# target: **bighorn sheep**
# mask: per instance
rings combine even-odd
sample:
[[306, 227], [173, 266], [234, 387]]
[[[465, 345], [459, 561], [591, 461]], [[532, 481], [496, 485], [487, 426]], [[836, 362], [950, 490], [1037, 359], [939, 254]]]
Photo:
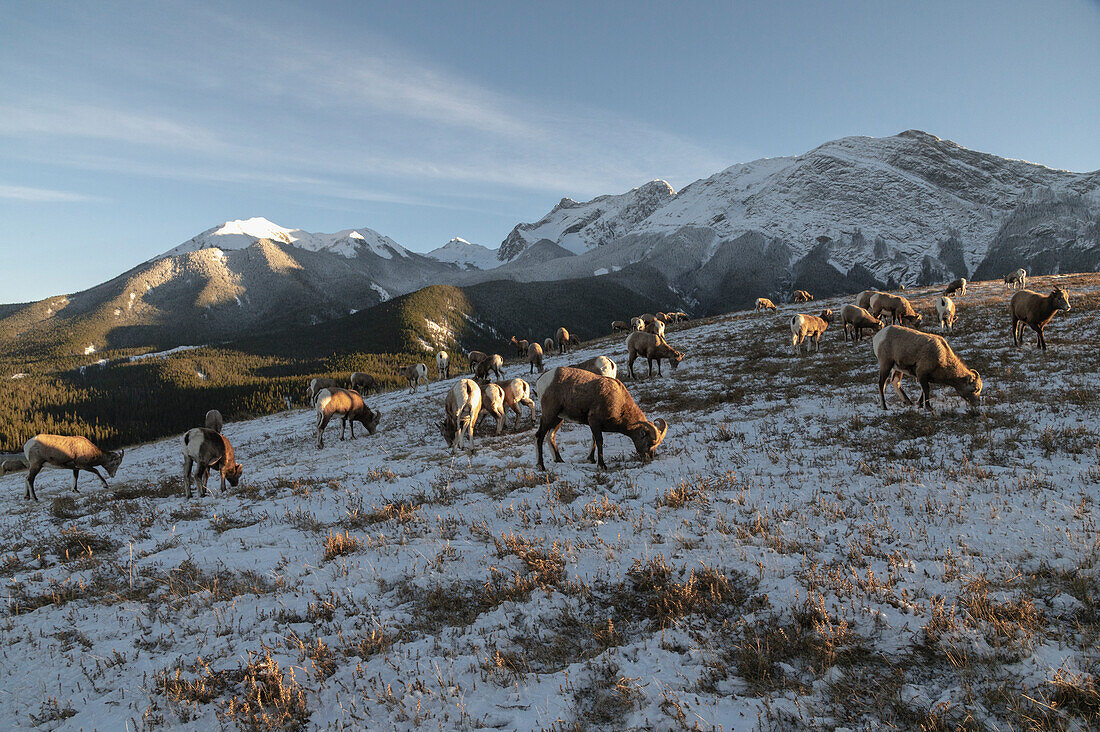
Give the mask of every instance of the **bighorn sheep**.
[[111, 478], [115, 476], [124, 456], [124, 451], [103, 451], [86, 438], [79, 436], [64, 436], [49, 434], [39, 434], [26, 442], [23, 449], [24, 457], [29, 471], [25, 481], [25, 499], [38, 500], [34, 486], [34, 480], [45, 464], [73, 471], [74, 480], [72, 490], [79, 493], [77, 486], [79, 471], [83, 470], [95, 474], [107, 488], [107, 481], [96, 468], [102, 466]]
[[525, 339], [523, 340], [517, 340], [516, 336], [512, 335], [510, 342], [511, 345], [515, 346], [517, 352], [517, 356], [520, 357], [526, 356], [529, 348], [529, 341]]
[[793, 294], [793, 302], [798, 303], [808, 302], [813, 300], [814, 296], [807, 291], [803, 290], [795, 290]]
[[647, 332], [633, 332], [628, 336], [626, 343], [628, 354], [628, 369], [631, 379], [635, 378], [632, 365], [638, 356], [647, 358], [650, 378], [652, 374], [652, 365], [655, 360], [658, 366], [658, 376], [662, 375], [661, 370], [661, 360], [668, 359], [674, 371], [684, 358], [684, 354], [671, 347], [663, 337]]
[[951, 298], [947, 296], [940, 296], [936, 301], [936, 310], [941, 330], [941, 332], [949, 332], [953, 330], [953, 326], [957, 318], [955, 304]]
[[473, 450], [474, 433], [477, 420], [481, 410], [482, 390], [476, 383], [469, 379], [461, 379], [448, 392], [445, 402], [446, 417], [444, 421], [439, 423], [440, 430], [446, 441], [451, 447], [453, 452], [464, 447], [464, 435], [468, 436], [469, 450]]
[[874, 317], [867, 310], [856, 305], [846, 304], [841, 311], [841, 321], [843, 325], [844, 338], [846, 343], [850, 334], [853, 342], [861, 340], [865, 329], [869, 329], [875, 332], [883, 328], [885, 324], [881, 320]]
[[655, 319], [646, 323], [644, 328], [645, 332], [654, 334], [663, 337], [666, 325], [665, 322], [659, 319]]
[[415, 393], [420, 383], [428, 384], [427, 373], [427, 366], [421, 363], [398, 368], [398, 374], [410, 382], [410, 393]]
[[611, 323], [612, 332], [626, 331], [631, 329], [629, 324], [625, 321], [620, 320], [616, 320]]
[[1027, 280], [1027, 273], [1025, 269], [1021, 268], [1005, 276], [1004, 280], [1005, 284], [1009, 285], [1015, 288], [1026, 288]]
[[614, 361], [607, 357], [602, 355], [591, 358], [582, 363], [571, 365], [570, 368], [575, 368], [580, 369], [611, 378], [617, 378], [617, 366]]
[[1015, 346], [1023, 346], [1023, 330], [1025, 322], [1037, 334], [1039, 349], [1046, 350], [1044, 329], [1059, 310], [1067, 311], [1071, 310], [1067, 292], [1056, 286], [1050, 294], [1045, 296], [1035, 291], [1024, 289], [1014, 294], [1009, 303], [1009, 308], [1012, 324], [1013, 341]]
[[589, 425], [592, 433], [593, 444], [588, 457], [590, 462], [596, 454], [598, 467], [606, 469], [603, 454], [603, 432], [624, 434], [631, 438], [638, 454], [644, 460], [653, 459], [656, 450], [667, 434], [668, 426], [664, 419], [649, 422], [624, 385], [618, 380], [567, 367], [559, 367], [540, 377], [537, 387], [541, 404], [541, 418], [536, 437], [538, 469], [545, 470], [543, 458], [543, 440], [548, 435], [555, 462], [563, 462], [556, 443], [556, 434], [565, 419]]
[[876, 334], [872, 340], [873, 349], [879, 365], [879, 389], [882, 407], [886, 410], [885, 391], [886, 383], [890, 381], [907, 406], [913, 403], [902, 389], [901, 382], [904, 375], [914, 377], [921, 386], [922, 392], [917, 404], [933, 411], [929, 402], [932, 383], [949, 385], [972, 406], [979, 406], [982, 387], [982, 380], [977, 372], [967, 367], [940, 335], [925, 333], [901, 326], [891, 325]]
[[487, 379], [490, 372], [494, 373], [498, 379], [503, 378], [503, 358], [498, 354], [494, 354], [479, 362], [475, 370], [476, 378], [482, 380]]
[[439, 351], [436, 356], [437, 374], [437, 380], [450, 379], [450, 359], [449, 354], [445, 351]]
[[532, 343], [529, 348], [528, 353], [528, 359], [530, 366], [530, 373], [534, 374], [536, 367], [541, 374], [544, 370], [543, 361], [543, 348], [537, 343]]
[[563, 327], [559, 327], [556, 332], [556, 338], [559, 355], [567, 353], [571, 343], [570, 335], [567, 329]]
[[688, 320], [689, 317], [688, 314], [682, 311], [675, 312], [677, 313], [672, 314], [677, 322]]
[[205, 414], [204, 426], [208, 429], [221, 433], [223, 429], [224, 423], [223, 417], [219, 411], [215, 409], [211, 409]]
[[497, 384], [503, 390], [504, 408], [512, 410], [515, 414], [515, 430], [518, 431], [522, 411], [519, 405], [526, 405], [530, 411], [531, 422], [534, 423], [534, 403], [531, 397], [531, 385], [523, 379], [515, 378]]
[[918, 328], [922, 321], [922, 317], [912, 306], [908, 299], [887, 293], [875, 293], [870, 299], [870, 311], [874, 317], [879, 317], [883, 311], [891, 313], [891, 323], [900, 323], [913, 328]]
[[493, 383], [488, 383], [482, 386], [481, 410], [494, 416], [496, 427], [496, 436], [502, 433], [506, 420], [504, 409], [504, 402], [505, 398], [503, 389], [500, 385]]
[[778, 308], [773, 301], [767, 298], [761, 297], [756, 299], [755, 306], [756, 311], [772, 309], [774, 310]]
[[[792, 349], [797, 357], [802, 351], [802, 344], [808, 339], [812, 340], [816, 351], [820, 352], [820, 339], [833, 318], [832, 310], [826, 309], [818, 316], [799, 314], [794, 315], [791, 320]], [[805, 349], [809, 354], [809, 343]]]
[[[208, 477], [211, 468], [215, 468], [221, 476], [221, 494], [225, 493], [227, 480], [233, 488], [237, 486], [243, 471], [243, 466], [235, 461], [234, 451], [228, 439], [219, 433], [205, 428], [193, 428], [183, 435], [184, 477], [187, 499], [192, 498], [192, 483], [197, 477], [199, 484], [199, 497], [206, 497]], [[192, 471], [193, 465], [196, 469], [193, 476]]]
[[337, 380], [332, 378], [319, 377], [311, 380], [307, 392], [307, 398], [311, 405], [321, 390], [329, 388], [341, 388]]
[[556, 344], [554, 338], [546, 338], [543, 343], [543, 350], [545, 355], [547, 356], [551, 355], [556, 348]]
[[945, 295], [953, 295], [957, 293], [960, 295], [966, 295], [967, 280], [964, 278], [958, 278], [947, 285], [947, 286], [944, 292]]
[[870, 305], [872, 297], [877, 294], [885, 294], [875, 290], [864, 290], [857, 296], [856, 305], [861, 308], [870, 311], [871, 305]]
[[476, 371], [476, 367], [479, 362], [489, 357], [487, 353], [475, 350], [467, 352], [467, 357], [471, 372]]
[[376, 380], [372, 375], [361, 372], [353, 372], [349, 378], [348, 388], [358, 392], [362, 395], [367, 394], [376, 387]]
[[631, 330], [636, 331], [643, 331], [645, 327], [645, 321], [640, 317], [633, 317], [631, 320]]
[[318, 450], [323, 448], [323, 432], [333, 417], [337, 415], [341, 416], [341, 440], [345, 439], [345, 431], [350, 421], [351, 427], [351, 438], [355, 440], [354, 423], [358, 420], [371, 434], [375, 433], [381, 414], [373, 411], [367, 406], [359, 393], [355, 391], [337, 388], [321, 390], [316, 400], [316, 425]]

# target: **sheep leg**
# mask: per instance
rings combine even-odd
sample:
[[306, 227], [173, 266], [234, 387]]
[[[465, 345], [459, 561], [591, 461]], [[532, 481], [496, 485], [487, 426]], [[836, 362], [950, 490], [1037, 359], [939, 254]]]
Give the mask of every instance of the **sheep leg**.
[[80, 468], [74, 468], [73, 471], [74, 478], [74, 482], [72, 488], [73, 491], [79, 493], [77, 485], [79, 473]]
[[879, 389], [882, 407], [885, 411], [887, 408], [885, 397], [885, 389], [888, 380], [889, 382], [892, 372], [892, 367], [888, 365], [884, 366], [880, 366], [879, 381]]
[[633, 370], [633, 365], [636, 359], [637, 355], [634, 351], [631, 351], [629, 355], [628, 362], [628, 369], [632, 381], [635, 377]]
[[651, 357], [647, 357], [648, 369], [648, 375], [651, 379], [652, 375], [652, 372], [653, 360]]
[[[354, 429], [355, 419], [351, 419], [350, 421], [349, 419], [350, 425], [350, 438], [354, 440], [355, 438]], [[347, 417], [345, 417], [345, 420], [347, 420]]]
[[184, 461], [184, 480], [186, 491], [186, 497], [191, 498], [192, 494], [191, 489], [192, 481], [192, 477], [191, 473], [193, 461], [190, 456], [185, 456]]
[[1046, 345], [1044, 332], [1044, 328], [1041, 326], [1037, 329], [1038, 339], [1038, 343], [1041, 350], [1046, 350]]
[[341, 431], [340, 440], [343, 441], [345, 440], [345, 432], [347, 425], [347, 415], [341, 415], [342, 419], [341, 426]]
[[[109, 487], [107, 482], [103, 475], [99, 473], [95, 466], [89, 468], [85, 468], [86, 471], [91, 472], [98, 478], [99, 478], [104, 488]], [[74, 483], [75, 486], [75, 480]]]
[[323, 449], [323, 434], [326, 427], [331, 419], [332, 415], [326, 414], [319, 417], [317, 428], [317, 445], [318, 449]]
[[199, 488], [199, 497], [202, 498], [206, 497], [207, 493], [207, 487], [209, 471], [210, 466], [205, 464], [201, 464], [198, 474]]
[[25, 499], [30, 500], [38, 501], [34, 485], [34, 481], [42, 468], [42, 464], [32, 464], [29, 466], [29, 470], [26, 481]]
[[537, 466], [540, 470], [545, 470], [543, 455], [543, 442], [549, 433], [549, 442], [555, 458], [555, 462], [564, 462], [561, 457], [556, 444], [556, 433], [564, 420], [561, 418], [552, 417], [548, 418], [545, 413], [540, 423], [536, 436]]
[[907, 406], [911, 406], [913, 403], [904, 391], [902, 385], [904, 374], [897, 370], [893, 375], [892, 383], [895, 390], [903, 400]]
[[598, 468], [606, 470], [607, 467], [604, 461], [603, 452], [603, 436], [601, 426], [597, 422], [590, 421], [590, 426], [593, 438], [593, 444], [589, 456], [589, 461], [592, 461], [593, 453], [596, 453], [598, 457], [597, 462]]
[[930, 413], [934, 414], [934, 411], [930, 404], [931, 384], [929, 377], [925, 376], [918, 380], [922, 390], [922, 394], [918, 403], [918, 409], [922, 404]]

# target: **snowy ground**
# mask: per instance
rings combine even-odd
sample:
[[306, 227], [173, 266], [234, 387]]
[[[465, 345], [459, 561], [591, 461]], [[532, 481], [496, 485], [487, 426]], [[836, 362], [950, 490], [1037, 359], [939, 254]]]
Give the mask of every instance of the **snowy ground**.
[[[585, 462], [588, 428], [566, 427], [558, 440], [568, 463], [534, 473], [533, 429], [496, 438], [485, 425], [472, 458], [450, 456], [437, 427], [448, 383], [367, 399], [384, 414], [378, 434], [340, 443], [331, 425], [324, 450], [315, 449], [311, 413], [298, 411], [225, 426], [245, 470], [241, 487], [222, 497], [183, 499], [176, 439], [132, 447], [108, 491], [85, 476], [81, 495], [70, 493], [68, 473], [44, 472], [37, 483], [41, 504], [23, 502], [23, 473], [2, 478], [0, 580], [5, 585], [0, 674], [0, 728], [86, 729], [227, 728], [623, 729], [847, 727], [1088, 726], [1100, 715], [1097, 497], [1100, 492], [1100, 379], [1095, 348], [1100, 276], [1062, 277], [1074, 307], [1048, 327], [1049, 351], [1011, 348], [1002, 284], [980, 283], [959, 299], [960, 322], [950, 342], [986, 381], [983, 413], [972, 416], [948, 388], [936, 390], [937, 417], [902, 408], [891, 392], [888, 414], [878, 407], [870, 340], [852, 348], [831, 328], [820, 356], [792, 357], [786, 323], [800, 305], [765, 314], [742, 313], [678, 327], [667, 339], [689, 355], [677, 371], [627, 384], [649, 418], [665, 417], [672, 426], [655, 462], [641, 465], [626, 437], [607, 436], [607, 473]], [[626, 367], [622, 334], [592, 342], [551, 367], [606, 353]], [[928, 319], [931, 295], [909, 292]]]

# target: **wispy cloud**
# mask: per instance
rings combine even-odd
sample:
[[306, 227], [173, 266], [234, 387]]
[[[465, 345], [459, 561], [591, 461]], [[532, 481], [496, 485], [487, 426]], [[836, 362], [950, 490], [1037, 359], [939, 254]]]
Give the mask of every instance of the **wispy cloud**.
[[0, 184], [0, 199], [37, 203], [89, 202], [104, 201], [101, 197], [93, 196], [65, 191], [40, 188]]

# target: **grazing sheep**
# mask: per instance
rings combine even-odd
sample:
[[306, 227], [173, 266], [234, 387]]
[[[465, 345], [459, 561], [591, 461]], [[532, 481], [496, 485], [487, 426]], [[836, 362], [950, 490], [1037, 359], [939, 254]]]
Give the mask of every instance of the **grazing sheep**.
[[592, 358], [582, 363], [571, 365], [570, 368], [575, 368], [580, 369], [611, 378], [617, 378], [617, 366], [614, 361], [607, 357], [600, 355]]
[[877, 294], [884, 294], [880, 291], [874, 290], [864, 290], [857, 296], [856, 305], [859, 307], [869, 311], [871, 307], [870, 303], [873, 296]]
[[512, 336], [510, 342], [511, 345], [515, 346], [519, 358], [527, 355], [529, 345], [529, 341], [525, 339], [523, 340], [519, 340], [514, 336]]
[[933, 411], [929, 401], [932, 383], [943, 384], [954, 388], [958, 394], [972, 406], [979, 406], [982, 387], [982, 380], [977, 372], [967, 367], [941, 335], [925, 333], [902, 326], [891, 325], [876, 334], [872, 339], [873, 348], [879, 367], [879, 389], [882, 407], [886, 410], [885, 391], [886, 383], [890, 381], [907, 406], [913, 403], [902, 389], [901, 382], [904, 375], [914, 377], [921, 386], [922, 393], [917, 406]]
[[204, 426], [208, 429], [221, 433], [223, 429], [224, 423], [223, 417], [219, 411], [215, 409], [211, 409], [206, 413], [204, 421]]
[[445, 402], [446, 417], [444, 421], [439, 423], [440, 430], [453, 452], [464, 447], [464, 435], [468, 436], [469, 444], [467, 449], [472, 450], [476, 423], [481, 410], [482, 391], [476, 383], [469, 379], [460, 379], [448, 393]]
[[569, 331], [563, 327], [559, 327], [556, 332], [555, 338], [559, 355], [567, 353], [571, 343]]
[[[208, 477], [211, 468], [215, 468], [221, 476], [221, 494], [225, 493], [227, 480], [233, 488], [237, 486], [243, 471], [243, 466], [235, 461], [234, 451], [229, 441], [220, 433], [204, 428], [193, 428], [183, 435], [184, 477], [187, 499], [193, 498], [192, 487], [194, 479], [199, 479], [199, 497], [206, 497]], [[193, 476], [192, 469], [194, 465], [196, 469]]]
[[503, 390], [504, 408], [512, 410], [515, 414], [515, 430], [518, 431], [522, 411], [519, 405], [525, 405], [529, 408], [531, 422], [534, 423], [534, 403], [531, 397], [531, 385], [523, 379], [516, 378], [502, 382], [498, 382], [498, 386]]
[[349, 379], [349, 389], [356, 391], [363, 395], [367, 394], [376, 387], [376, 379], [370, 374], [359, 372], [353, 372]]
[[488, 383], [481, 387], [482, 391], [481, 408], [482, 413], [489, 413], [494, 417], [496, 428], [496, 435], [500, 435], [506, 422], [506, 416], [504, 410], [504, 402], [505, 398], [503, 388], [497, 384], [493, 383]]
[[625, 321], [620, 320], [616, 320], [611, 323], [612, 332], [626, 331], [631, 329], [630, 325]]
[[655, 319], [654, 320], [647, 322], [644, 329], [645, 332], [654, 334], [663, 337], [666, 325], [661, 319]]
[[761, 297], [756, 299], [755, 308], [756, 311], [772, 309], [773, 310], [778, 309], [774, 302], [767, 298]]
[[449, 354], [445, 351], [439, 351], [436, 356], [437, 372], [437, 380], [450, 379], [450, 359]]
[[595, 454], [599, 468], [606, 469], [603, 454], [603, 432], [624, 434], [631, 438], [638, 454], [644, 460], [653, 459], [656, 450], [667, 434], [668, 426], [664, 419], [649, 422], [624, 385], [618, 380], [567, 367], [559, 367], [539, 378], [538, 388], [541, 405], [541, 418], [536, 437], [538, 469], [545, 470], [543, 458], [543, 440], [548, 435], [555, 462], [563, 462], [556, 443], [556, 434], [565, 419], [590, 426], [593, 442], [588, 458], [591, 462]]
[[307, 398], [310, 404], [312, 404], [321, 390], [329, 388], [341, 388], [337, 380], [332, 378], [319, 377], [311, 380], [307, 392]]
[[1071, 310], [1067, 292], [1056, 286], [1050, 294], [1045, 296], [1035, 291], [1024, 289], [1014, 294], [1009, 303], [1009, 308], [1012, 324], [1013, 341], [1015, 346], [1023, 346], [1023, 330], [1025, 322], [1037, 334], [1039, 349], [1046, 350], [1044, 329], [1059, 310], [1067, 311]]
[[546, 338], [543, 343], [543, 348], [544, 354], [548, 356], [553, 353], [556, 348], [556, 344], [554, 338]]
[[479, 362], [489, 357], [487, 353], [475, 350], [467, 352], [467, 357], [471, 372], [476, 371], [476, 367]]
[[644, 313], [643, 315], [639, 316], [644, 323], [647, 323], [657, 319], [655, 313]]
[[341, 440], [345, 439], [345, 431], [350, 421], [351, 427], [351, 438], [355, 440], [354, 423], [358, 420], [371, 434], [375, 434], [380, 418], [380, 412], [374, 412], [367, 406], [359, 393], [355, 391], [337, 388], [321, 390], [316, 400], [316, 429], [318, 450], [323, 448], [323, 432], [332, 418], [337, 415], [341, 415]]
[[936, 309], [939, 321], [941, 332], [949, 332], [953, 330], [953, 326], [956, 320], [956, 308], [955, 304], [951, 298], [947, 296], [940, 296], [936, 301]]
[[919, 328], [923, 318], [912, 306], [908, 299], [887, 293], [875, 293], [870, 300], [870, 311], [874, 317], [879, 317], [883, 311], [891, 313], [891, 322], [903, 324], [914, 329]]
[[[797, 314], [791, 318], [792, 348], [796, 356], [800, 355], [803, 343], [808, 339], [812, 340], [816, 351], [820, 352], [820, 339], [834, 317], [832, 311], [827, 309], [819, 316]], [[809, 353], [809, 344], [806, 344], [806, 352]]]
[[536, 367], [541, 374], [544, 370], [543, 361], [543, 348], [537, 343], [532, 343], [529, 348], [528, 353], [528, 359], [530, 366], [530, 373], [534, 374]]
[[847, 342], [850, 333], [854, 342], [862, 339], [864, 329], [869, 329], [876, 332], [885, 326], [882, 320], [875, 318], [865, 309], [855, 305], [847, 304], [841, 309], [841, 319], [845, 342]]
[[633, 317], [631, 320], [631, 329], [634, 331], [643, 331], [645, 327], [645, 321], [640, 317]]
[[673, 314], [677, 322], [684, 321], [688, 320], [689, 318], [688, 314], [682, 311], [679, 311]]
[[947, 286], [944, 292], [945, 295], [952, 295], [957, 294], [962, 295], [966, 295], [967, 280], [964, 278], [958, 278], [947, 285]]
[[1026, 288], [1027, 278], [1027, 273], [1025, 269], [1021, 268], [1005, 276], [1004, 280], [1005, 284], [1009, 285], [1016, 289]]
[[793, 302], [798, 303], [808, 302], [813, 300], [814, 296], [807, 291], [803, 290], [795, 290], [793, 294]]
[[664, 324], [668, 324], [672, 321], [672, 317], [668, 314], [663, 312], [659, 312], [655, 314], [655, 320], [656, 320]]
[[64, 436], [49, 434], [39, 434], [26, 442], [23, 449], [24, 459], [29, 470], [26, 480], [25, 499], [38, 500], [34, 486], [34, 480], [45, 464], [73, 471], [74, 480], [72, 490], [79, 493], [77, 486], [79, 471], [83, 470], [95, 474], [107, 488], [107, 481], [95, 468], [102, 466], [111, 478], [115, 476], [124, 456], [124, 451], [103, 451], [86, 438], [79, 436]]
[[428, 384], [427, 375], [427, 366], [422, 363], [421, 363], [398, 368], [398, 374], [409, 381], [410, 385], [410, 393], [415, 393], [420, 383]]
[[498, 354], [494, 354], [479, 362], [475, 370], [475, 375], [477, 379], [482, 380], [487, 379], [490, 372], [494, 373], [498, 379], [503, 379], [503, 358]]
[[634, 332], [629, 335], [626, 341], [628, 353], [628, 369], [631, 379], [635, 378], [632, 365], [638, 356], [647, 358], [649, 370], [649, 376], [652, 377], [652, 365], [655, 360], [658, 366], [658, 376], [662, 375], [661, 370], [661, 360], [668, 359], [674, 371], [684, 358], [684, 354], [671, 347], [663, 337], [647, 332]]

